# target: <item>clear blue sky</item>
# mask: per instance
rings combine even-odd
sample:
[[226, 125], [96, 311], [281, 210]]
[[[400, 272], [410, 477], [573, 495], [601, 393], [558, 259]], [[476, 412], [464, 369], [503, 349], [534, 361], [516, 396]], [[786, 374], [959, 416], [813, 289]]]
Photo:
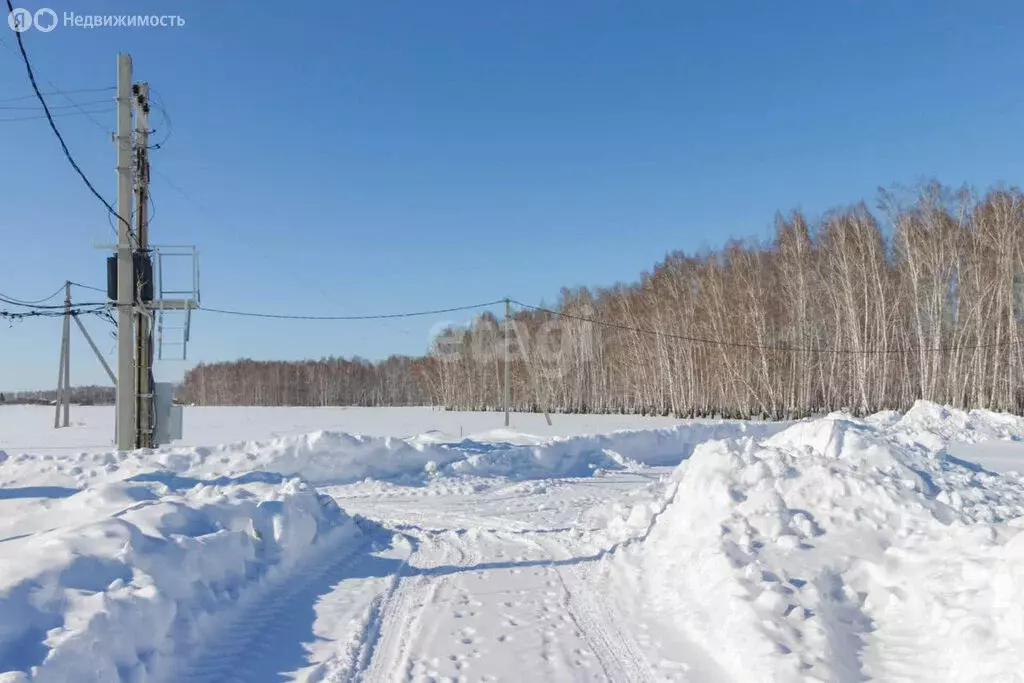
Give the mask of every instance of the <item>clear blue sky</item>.
[[[150, 81], [173, 119], [173, 136], [154, 156], [155, 243], [195, 243], [201, 248], [204, 305], [276, 312], [356, 314], [424, 309], [512, 296], [525, 301], [554, 300], [561, 286], [605, 285], [634, 279], [670, 250], [717, 247], [730, 236], [767, 236], [775, 210], [801, 207], [812, 213], [875, 196], [876, 187], [934, 177], [950, 184], [1020, 184], [1024, 173], [1024, 5], [1017, 0], [671, 2], [667, 0], [338, 0], [293, 4], [152, 0], [146, 13], [183, 15], [184, 28], [72, 28], [23, 34], [40, 75], [65, 90], [113, 85], [117, 51], [132, 53], [137, 79]], [[27, 299], [45, 296], [67, 279], [102, 286], [105, 254], [92, 248], [112, 236], [105, 212], [74, 175], [43, 120], [1, 122], [0, 293]], [[234, 319], [197, 313], [189, 362], [239, 358], [293, 358], [423, 352], [432, 325], [459, 316], [370, 323], [292, 323]], [[36, 320], [0, 326], [0, 389], [49, 388], [56, 378], [60, 321]], [[57, 119], [81, 166], [110, 200], [115, 195], [114, 149], [102, 130], [80, 115]], [[1, 28], [0, 99], [31, 94], [12, 33]], [[135, 14], [140, 3], [52, 0], [57, 12]], [[101, 383], [105, 375], [76, 335], [73, 383]], [[164, 362], [157, 375], [178, 378], [188, 364]], [[114, 345], [102, 324], [89, 323], [108, 352]]]

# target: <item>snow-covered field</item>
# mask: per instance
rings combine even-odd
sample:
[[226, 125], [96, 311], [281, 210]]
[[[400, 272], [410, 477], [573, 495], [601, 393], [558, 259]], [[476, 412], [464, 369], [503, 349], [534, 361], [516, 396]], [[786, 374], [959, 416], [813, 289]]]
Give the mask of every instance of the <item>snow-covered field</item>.
[[[493, 437], [504, 424], [503, 413], [450, 412], [429, 408], [343, 408], [185, 407], [183, 444], [203, 446], [241, 441], [262, 440], [323, 430], [376, 436], [405, 438], [434, 432], [449, 440], [483, 434]], [[30, 406], [0, 406], [0, 450], [52, 453], [71, 450], [109, 451], [113, 445], [114, 415], [112, 407], [72, 406], [69, 428], [53, 429], [53, 408]], [[565, 436], [629, 429], [672, 426], [684, 422], [671, 418], [644, 418], [616, 415], [558, 415], [552, 417], [553, 426], [548, 426], [543, 415], [512, 413], [510, 424], [512, 435]]]
[[111, 449], [112, 409], [72, 407], [72, 427], [54, 431], [52, 408], [0, 406], [0, 681], [535, 681], [963, 681], [1024, 683], [1024, 476], [1024, 419], [976, 411], [969, 414], [921, 402], [905, 415], [887, 413], [860, 420], [841, 415], [787, 424], [554, 415], [550, 428], [539, 415], [515, 415], [507, 431], [499, 414], [449, 413], [427, 409], [186, 408], [186, 440], [154, 450], [119, 454]]

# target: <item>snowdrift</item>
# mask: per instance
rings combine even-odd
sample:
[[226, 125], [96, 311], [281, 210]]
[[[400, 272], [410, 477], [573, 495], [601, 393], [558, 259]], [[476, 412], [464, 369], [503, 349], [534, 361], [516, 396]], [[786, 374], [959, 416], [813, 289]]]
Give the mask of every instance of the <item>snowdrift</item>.
[[315, 552], [341, 552], [360, 543], [359, 528], [335, 503], [300, 480], [266, 476], [214, 483], [153, 473], [133, 480], [103, 484], [48, 504], [50, 517], [63, 521], [56, 529], [4, 540], [0, 557], [0, 681], [38, 681], [159, 680], [177, 653], [199, 641], [209, 620], [238, 600], [293, 573]]
[[898, 439], [906, 443], [918, 443], [937, 450], [952, 442], [974, 443], [996, 439], [1020, 441], [1024, 438], [1024, 418], [1012, 415], [980, 410], [966, 411], [949, 408], [926, 402], [919, 402], [891, 426]]
[[549, 439], [530, 444], [471, 440], [467, 439], [454, 443], [441, 443], [421, 438], [405, 439], [370, 437], [323, 431], [300, 437], [285, 437], [271, 441], [235, 444], [213, 449], [192, 449], [183, 452], [155, 453], [154, 458], [169, 470], [179, 472], [234, 473], [256, 469], [291, 476], [299, 476], [317, 485], [346, 484], [370, 478], [417, 485], [429, 477], [458, 476], [504, 477], [517, 480], [563, 477], [591, 476], [597, 469], [620, 469], [638, 465], [675, 465], [689, 456], [698, 444], [706, 441], [749, 434], [766, 435], [779, 431], [784, 425], [764, 423], [709, 422], [682, 425], [672, 428], [615, 432], [611, 434]]
[[976, 411], [968, 414], [921, 403], [902, 417], [856, 420], [840, 415], [799, 423], [767, 439], [745, 438], [703, 444], [679, 467], [657, 495], [624, 513], [608, 530], [615, 539], [634, 538], [608, 556], [612, 574], [691, 641], [703, 647], [728, 679], [777, 683], [813, 680], [828, 681], [1024, 682], [1024, 481], [1015, 476], [998, 476], [944, 454], [940, 445], [947, 439], [1018, 438], [1024, 432], [1018, 419]]
[[104, 480], [117, 479], [158, 468], [170, 473], [211, 477], [234, 476], [255, 470], [300, 477], [315, 485], [338, 485], [373, 479], [420, 485], [429, 477], [474, 475], [522, 480], [555, 477], [591, 476], [598, 469], [619, 469], [643, 465], [676, 465], [690, 455], [700, 442], [749, 434], [769, 435], [786, 426], [775, 423], [722, 422], [695, 422], [665, 429], [619, 431], [609, 434], [547, 439], [536, 439], [536, 443], [512, 443], [465, 439], [451, 444], [420, 437], [406, 439], [354, 435], [340, 432], [322, 431], [264, 441], [242, 442], [209, 448], [162, 449], [123, 453], [86, 453], [38, 456], [27, 454], [12, 456], [0, 452], [0, 485], [60, 484], [81, 489]]
[[598, 469], [623, 469], [638, 465], [657, 466], [676, 465], [691, 455], [698, 444], [711, 440], [751, 434], [764, 435], [778, 432], [784, 425], [773, 423], [724, 422], [697, 422], [670, 428], [620, 431], [605, 435], [591, 435], [556, 439], [534, 445], [488, 444], [466, 441], [450, 446], [464, 452], [480, 451], [454, 461], [446, 468], [448, 473], [462, 475], [499, 476], [517, 479], [541, 478], [556, 476], [569, 477], [590, 476]]

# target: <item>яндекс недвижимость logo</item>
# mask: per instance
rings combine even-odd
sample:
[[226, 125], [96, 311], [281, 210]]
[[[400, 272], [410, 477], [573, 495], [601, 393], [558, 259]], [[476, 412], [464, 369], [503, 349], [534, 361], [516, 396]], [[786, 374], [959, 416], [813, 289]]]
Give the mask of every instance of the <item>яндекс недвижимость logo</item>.
[[24, 8], [15, 8], [8, 13], [8, 24], [12, 31], [22, 33], [34, 27], [40, 32], [47, 33], [52, 31], [60, 24], [67, 27], [91, 29], [96, 28], [182, 28], [186, 22], [180, 15], [101, 15], [81, 14], [65, 11], [62, 17], [53, 9], [45, 7], [33, 12]]
[[8, 14], [8, 23], [11, 29], [16, 32], [23, 32], [28, 30], [34, 26], [38, 30], [42, 32], [50, 32], [57, 26], [58, 20], [56, 12], [49, 8], [41, 8], [34, 13], [24, 8], [16, 8]]

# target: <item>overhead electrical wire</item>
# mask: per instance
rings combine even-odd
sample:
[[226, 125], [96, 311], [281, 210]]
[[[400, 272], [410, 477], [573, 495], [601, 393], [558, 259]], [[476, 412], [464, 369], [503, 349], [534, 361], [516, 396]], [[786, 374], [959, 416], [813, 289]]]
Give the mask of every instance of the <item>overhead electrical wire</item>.
[[100, 288], [71, 281], [70, 284], [77, 287], [98, 292], [106, 294], [107, 290]]
[[[87, 112], [69, 95], [83, 93], [112, 92], [116, 91], [116, 86], [109, 86], [101, 88], [74, 89], [68, 90], [62, 89], [40, 72], [36, 71], [36, 77], [46, 82], [54, 90], [43, 94], [47, 97], [57, 95], [63, 97], [71, 106], [76, 108], [83, 114], [100, 130], [107, 134], [112, 130], [92, 115], [101, 112]], [[18, 51], [11, 47], [1, 39], [0, 45], [12, 52], [15, 56], [20, 56]], [[34, 94], [1, 101], [18, 101], [36, 98]]]
[[9, 303], [14, 303], [22, 305], [31, 305], [42, 304], [56, 297], [64, 292], [65, 286], [61, 285], [54, 293], [40, 299], [30, 300], [21, 299], [0, 293], [0, 300], [3, 300]]
[[[108, 211], [126, 225], [130, 239], [133, 235], [132, 227], [128, 220], [118, 214], [114, 208], [96, 189], [92, 183], [79, 166], [72, 155], [59, 129], [53, 119], [53, 115], [39, 87], [31, 62], [25, 49], [22, 37], [22, 32], [15, 32], [16, 40], [32, 89], [41, 105], [51, 129], [58, 140], [65, 157], [90, 191], [105, 207]], [[7, 0], [7, 6], [10, 14], [14, 13], [15, 9], [11, 0]]]
[[[68, 90], [60, 90], [51, 84], [55, 91], [43, 93], [44, 96], [90, 93], [109, 92], [116, 91], [116, 87], [110, 86], [99, 88], [76, 89]], [[11, 102], [15, 102], [27, 100], [36, 99], [36, 94], [30, 94], [16, 97], [0, 99], [0, 104], [5, 104]]]
[[[49, 304], [43, 303], [53, 299], [64, 293], [67, 285], [63, 285], [50, 295], [34, 300], [22, 299], [0, 294], [0, 304], [28, 310], [0, 310], [0, 319], [5, 319], [13, 322], [31, 318], [52, 318], [59, 317], [69, 314], [73, 316], [84, 315], [95, 315], [107, 319], [111, 318], [107, 302], [77, 302], [70, 304]], [[90, 289], [101, 291], [96, 288], [77, 285]], [[74, 286], [78, 283], [67, 283]]]
[[[268, 313], [198, 306], [197, 310], [218, 314], [261, 319], [321, 321], [353, 321], [410, 318], [490, 308], [507, 302], [523, 310], [538, 312], [609, 328], [686, 342], [752, 350], [794, 353], [853, 355], [898, 354], [923, 352], [935, 353], [1005, 347], [1020, 343], [1014, 341], [954, 347], [910, 347], [887, 349], [810, 348], [723, 340], [676, 334], [563, 312], [541, 306], [530, 305], [516, 300], [504, 298], [470, 305], [400, 313], [360, 315], [309, 315]], [[17, 318], [44, 316], [59, 316], [65, 314], [65, 305], [45, 305], [40, 303], [52, 299], [63, 291], [63, 287], [52, 295], [33, 302], [0, 295], [0, 303], [31, 309], [23, 312], [0, 311], [0, 317]], [[72, 314], [81, 312], [109, 317], [108, 302], [74, 303]], [[103, 289], [71, 281], [72, 286], [104, 293]]]
[[[154, 88], [150, 86], [150, 93], [149, 104], [161, 114], [165, 130], [162, 139], [154, 143], [150, 143], [148, 149], [161, 149], [169, 140], [173, 132], [173, 125], [170, 116], [164, 103], [161, 94]], [[154, 134], [158, 129], [154, 127], [149, 133]]]
[[606, 327], [664, 338], [695, 343], [753, 350], [787, 352], [791, 353], [798, 352], [814, 354], [861, 355], [920, 353], [934, 353], [1003, 347], [1018, 344], [1014, 341], [954, 347], [910, 347], [887, 349], [839, 349], [827, 347], [813, 348], [729, 341], [675, 334], [644, 328], [635, 327], [620, 323], [571, 314], [512, 300], [511, 303], [522, 308]]
[[[900, 354], [923, 352], [934, 353], [1006, 347], [1018, 342], [1001, 342], [955, 347], [922, 347], [875, 349], [812, 348], [714, 339], [666, 332], [567, 313], [510, 299], [510, 303], [520, 308], [615, 329], [680, 341], [748, 350], [771, 351], [794, 353], [851, 355]], [[349, 316], [307, 315], [278, 314], [210, 308], [199, 306], [198, 310], [214, 313], [264, 319], [344, 321], [373, 320], [415, 317], [487, 308], [505, 303], [506, 299], [499, 299], [494, 301], [473, 305], [407, 313]]]
[[29, 318], [53, 318], [62, 317], [68, 313], [73, 316], [88, 315], [97, 315], [102, 317], [106, 309], [91, 309], [73, 308], [68, 311], [10, 311], [0, 310], [0, 319], [6, 319], [11, 321], [22, 320]]
[[[65, 109], [101, 105], [112, 106], [116, 103], [112, 100], [94, 100], [94, 101], [79, 103], [76, 102], [62, 105], [49, 105], [50, 111], [61, 109]], [[41, 111], [42, 107], [35, 105], [0, 105], [0, 110], [33, 111]]]
[[198, 310], [214, 313], [246, 317], [259, 318], [293, 320], [303, 320], [348, 321], [389, 319], [418, 317], [455, 312], [486, 308], [505, 303], [505, 298], [494, 301], [470, 305], [423, 311], [388, 314], [331, 316], [327, 315], [300, 315], [251, 312], [224, 309], [210, 308], [203, 306], [198, 307]]
[[[9, 305], [38, 310], [65, 310], [65, 304], [30, 304], [0, 296], [0, 302]], [[82, 303], [76, 302], [72, 305], [79, 306], [105, 306], [108, 302], [88, 302]]]
[[[46, 114], [35, 114], [37, 115], [11, 116], [0, 117], [0, 123], [9, 122], [25, 121], [46, 119]], [[53, 113], [52, 118], [83, 115], [90, 116], [93, 114], [103, 113], [103, 110], [85, 111], [87, 110], [81, 110], [77, 111], [66, 111]]]

